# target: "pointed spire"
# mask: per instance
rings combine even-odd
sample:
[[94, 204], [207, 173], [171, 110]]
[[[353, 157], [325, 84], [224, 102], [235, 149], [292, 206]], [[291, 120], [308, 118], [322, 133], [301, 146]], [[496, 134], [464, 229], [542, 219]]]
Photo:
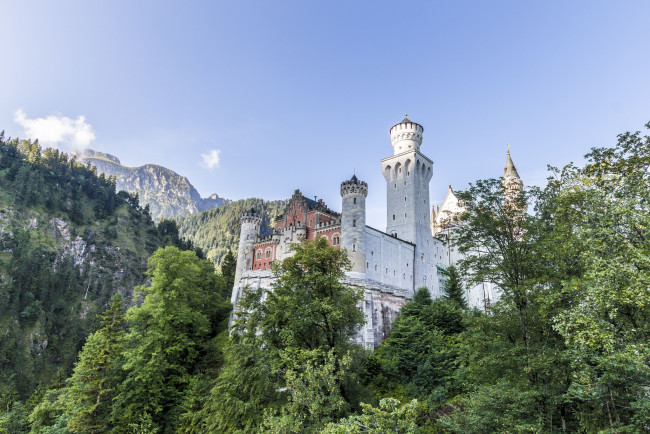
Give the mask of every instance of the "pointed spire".
[[507, 158], [506, 165], [504, 168], [504, 173], [503, 177], [505, 178], [510, 177], [514, 177], [520, 179], [520, 177], [513, 162], [511, 157], [509, 147], [510, 147], [508, 144]]

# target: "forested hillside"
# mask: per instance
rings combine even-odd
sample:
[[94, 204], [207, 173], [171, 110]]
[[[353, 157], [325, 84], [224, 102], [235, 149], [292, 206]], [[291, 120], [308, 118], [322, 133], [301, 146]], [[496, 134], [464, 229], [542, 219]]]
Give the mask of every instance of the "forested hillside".
[[110, 298], [117, 293], [123, 294], [125, 303], [132, 304], [133, 287], [145, 281], [146, 260], [158, 247], [170, 244], [189, 249], [192, 245], [179, 239], [175, 222], [166, 221], [156, 228], [146, 207], [142, 209], [136, 195], [115, 191], [115, 179], [98, 176], [93, 168], [81, 165], [64, 153], [51, 149], [42, 150], [36, 142], [6, 138], [0, 134], [0, 301], [0, 409], [6, 410], [16, 403], [24, 403], [34, 391], [61, 382], [70, 374], [73, 363], [87, 335], [99, 326], [98, 314], [106, 310]]
[[263, 235], [269, 233], [275, 218], [283, 212], [285, 201], [265, 201], [255, 198], [250, 198], [233, 202], [225, 205], [181, 218], [177, 220], [181, 236], [191, 241], [195, 246], [203, 251], [207, 258], [220, 266], [227, 251], [232, 251], [236, 257], [241, 225], [240, 220], [243, 213], [253, 208], [263, 216], [261, 231]]

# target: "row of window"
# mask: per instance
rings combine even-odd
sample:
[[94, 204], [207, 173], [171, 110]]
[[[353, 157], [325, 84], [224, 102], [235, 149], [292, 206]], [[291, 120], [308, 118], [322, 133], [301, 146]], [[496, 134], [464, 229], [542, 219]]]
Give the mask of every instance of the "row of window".
[[[265, 259], [267, 259], [271, 258], [272, 253], [272, 249], [270, 247], [266, 249], [265, 254]], [[256, 260], [261, 260], [262, 256], [262, 251], [260, 248], [256, 253]]]
[[[378, 266], [376, 263], [374, 266], [374, 271], [378, 271]], [[385, 268], [385, 274], [389, 275], [389, 268]], [[396, 277], [396, 270], [393, 270], [393, 276]], [[369, 269], [369, 262], [366, 263], [366, 268]], [[406, 277], [406, 275], [404, 272], [403, 274], [403, 278], [405, 281]], [[412, 279], [412, 275], [411, 274], [409, 278]]]

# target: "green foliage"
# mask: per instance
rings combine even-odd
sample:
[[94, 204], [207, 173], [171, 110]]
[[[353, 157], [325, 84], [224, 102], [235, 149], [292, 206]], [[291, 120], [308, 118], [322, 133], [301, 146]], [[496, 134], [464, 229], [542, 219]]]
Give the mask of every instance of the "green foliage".
[[340, 385], [345, 381], [346, 372], [350, 370], [351, 357], [347, 355], [340, 357], [332, 350], [325, 354], [320, 350], [304, 350], [283, 354], [285, 365], [290, 366], [285, 373], [286, 388], [289, 392], [288, 401], [278, 412], [267, 411], [263, 424], [265, 432], [276, 433], [295, 433], [318, 432], [328, 423], [348, 414], [350, 410], [350, 406], [342, 396]]
[[261, 342], [254, 329], [234, 336], [226, 348], [226, 359], [224, 368], [217, 380], [203, 408], [191, 416], [191, 420], [184, 425], [192, 427], [185, 432], [254, 432], [261, 423], [265, 410], [278, 405], [280, 398], [277, 387], [279, 381], [278, 374], [272, 370], [272, 361], [262, 347]]
[[463, 308], [467, 308], [467, 302], [464, 295], [462, 283], [459, 272], [456, 267], [452, 265], [448, 267], [446, 271], [447, 279], [444, 288], [445, 294], [447, 298], [455, 302], [459, 307]]
[[[622, 134], [616, 147], [591, 151], [587, 166], [553, 169], [547, 186], [506, 198], [500, 180], [479, 181], [459, 196], [467, 210], [454, 234], [458, 249], [467, 256], [458, 269], [448, 268], [447, 297], [432, 300], [427, 288], [420, 288], [404, 306], [382, 346], [372, 355], [350, 342], [365, 318], [358, 308], [363, 292], [341, 283], [349, 264], [344, 250], [334, 249], [321, 239], [294, 246], [295, 255], [273, 265], [277, 279], [272, 290], [244, 288], [230, 339], [224, 333], [235, 266], [233, 251], [242, 210], [263, 204], [252, 199], [176, 222], [162, 221], [156, 229], [137, 195], [101, 193], [110, 180], [94, 177], [93, 171], [41, 150], [34, 141], [5, 141], [0, 134], [0, 200], [9, 211], [0, 216], [10, 230], [3, 232], [0, 266], [7, 277], [0, 282], [0, 405], [0, 432], [40, 432], [386, 432], [644, 432], [650, 419], [650, 292], [650, 138], [637, 133]], [[212, 240], [219, 238], [221, 245], [203, 244], [213, 262], [224, 255], [220, 277], [212, 264], [174, 246], [159, 250], [149, 259], [151, 285], [138, 287], [134, 305], [123, 319], [121, 301], [114, 298], [105, 314], [96, 316], [116, 287], [106, 264], [79, 263], [60, 253], [60, 246], [39, 221], [44, 209], [55, 209], [68, 220], [70, 232], [107, 256], [117, 241], [136, 271], [124, 271], [136, 282], [138, 255], [160, 242], [192, 248], [179, 234]], [[480, 311], [466, 309], [460, 275], [471, 283], [490, 281], [503, 291], [499, 302]], [[75, 172], [61, 192], [43, 200], [33, 192], [47, 189], [52, 175], [41, 169], [54, 161], [65, 161], [61, 182]], [[203, 232], [198, 223], [205, 219], [231, 225], [229, 233]], [[88, 333], [97, 329], [85, 342], [71, 378], [61, 387], [74, 355]], [[114, 200], [111, 206], [100, 206], [95, 195]], [[52, 387], [38, 387], [45, 370]], [[527, 200], [535, 209], [529, 214], [522, 213]], [[62, 365], [54, 373], [52, 359]], [[98, 234], [111, 234], [109, 242]]]
[[66, 154], [54, 149], [41, 150], [37, 141], [9, 139], [0, 134], [0, 249], [0, 272], [4, 277], [0, 282], [0, 362], [0, 411], [9, 412], [19, 401], [29, 414], [38, 403], [27, 399], [41, 386], [41, 390], [59, 383], [72, 372], [73, 363], [87, 336], [99, 327], [98, 315], [106, 308], [108, 301], [116, 291], [129, 292], [145, 278], [146, 258], [159, 246], [169, 243], [188, 249], [187, 242], [161, 235], [136, 197], [124, 192], [116, 193], [114, 177], [97, 176], [95, 169], [80, 164]]
[[[224, 258], [223, 262], [221, 266], [221, 272], [226, 282], [225, 286], [226, 290], [230, 292], [234, 286], [235, 282], [236, 262], [236, 256], [229, 249]], [[223, 296], [227, 298], [231, 295], [228, 293]]]
[[102, 322], [99, 330], [89, 336], [79, 356], [79, 360], [67, 385], [67, 398], [69, 402], [66, 412], [69, 417], [67, 428], [73, 432], [107, 432], [111, 428], [109, 423], [112, 410], [112, 402], [116, 394], [117, 388], [124, 379], [122, 353], [124, 349], [125, 318], [123, 312], [124, 300], [118, 292], [111, 300], [108, 310], [101, 317]]
[[118, 427], [139, 423], [141, 415], [149, 415], [155, 427], [164, 427], [165, 431], [172, 430], [177, 424], [184, 392], [190, 383], [191, 376], [200, 359], [206, 352], [205, 346], [211, 337], [218, 333], [218, 326], [231, 310], [230, 304], [221, 297], [223, 279], [215, 273], [212, 263], [197, 257], [192, 251], [182, 251], [174, 247], [166, 247], [155, 252], [149, 260], [148, 274], [152, 280], [151, 285], [135, 288], [146, 297], [140, 307], [133, 307], [126, 313], [130, 329], [126, 337], [127, 343], [124, 353], [126, 377], [120, 386], [113, 415]]
[[323, 434], [337, 434], [370, 433], [378, 434], [391, 432], [397, 434], [418, 432], [418, 424], [417, 424], [419, 412], [417, 399], [400, 406], [400, 402], [392, 398], [385, 398], [380, 401], [378, 408], [367, 404], [362, 404], [363, 412], [361, 415], [353, 415], [336, 423], [331, 423], [323, 430]]
[[43, 397], [30, 414], [28, 419], [31, 426], [31, 433], [65, 434], [70, 433], [66, 426], [68, 422], [67, 416], [65, 413], [66, 406], [68, 405], [67, 400], [66, 389], [55, 389], [46, 391]]
[[489, 315], [473, 315], [461, 340], [462, 373], [470, 393], [458, 401], [461, 405], [441, 423], [456, 432], [513, 431], [639, 431], [647, 428], [650, 376], [648, 334], [650, 329], [649, 262], [649, 192], [650, 139], [638, 133], [621, 135], [615, 148], [595, 149], [588, 155], [589, 163], [582, 169], [569, 165], [561, 170], [553, 169], [554, 176], [544, 190], [532, 190], [527, 197], [535, 201], [535, 214], [524, 216], [507, 206], [498, 180], [481, 181], [460, 195], [468, 209], [461, 227], [459, 249], [471, 256], [461, 267], [475, 281], [488, 280], [498, 284], [504, 293], [500, 303], [489, 309]]
[[342, 283], [345, 271], [351, 267], [345, 251], [332, 248], [323, 237], [315, 241], [293, 245], [294, 255], [276, 264], [274, 270], [278, 278], [274, 283], [272, 291], [268, 293], [266, 302], [261, 306], [262, 317], [259, 327], [265, 341], [274, 349], [299, 348], [311, 350], [319, 348], [327, 350], [349, 346], [349, 342], [364, 319], [362, 312], [357, 307], [363, 296], [362, 290], [348, 287]]
[[227, 252], [236, 250], [238, 245], [241, 225], [240, 220], [243, 213], [248, 211], [252, 208], [262, 216], [261, 234], [269, 234], [275, 218], [282, 213], [284, 206], [284, 201], [265, 201], [255, 198], [237, 201], [177, 219], [181, 236], [191, 241], [193, 245], [205, 252], [206, 257], [217, 265], [222, 265]]
[[361, 365], [362, 354], [349, 342], [364, 319], [357, 306], [363, 295], [359, 289], [349, 288], [341, 282], [344, 271], [350, 267], [345, 250], [333, 249], [323, 238], [294, 245], [295, 254], [273, 266], [277, 277], [273, 291], [247, 289], [240, 302], [234, 327], [234, 334], [229, 345], [226, 367], [220, 376], [202, 415], [208, 431], [218, 432], [255, 431], [264, 423], [265, 429], [286, 432], [301, 432], [317, 430], [329, 421], [342, 416], [357, 405], [358, 381], [354, 365]]
[[382, 367], [383, 374], [381, 388], [387, 388], [397, 394], [402, 386], [407, 396], [427, 400], [433, 403], [440, 404], [455, 394], [460, 387], [454, 377], [457, 369], [457, 353], [456, 344], [457, 334], [463, 330], [463, 314], [455, 302], [441, 298], [432, 301], [426, 288], [420, 288], [416, 292], [412, 301], [403, 306], [401, 315], [395, 322], [389, 336], [382, 344], [376, 353]]

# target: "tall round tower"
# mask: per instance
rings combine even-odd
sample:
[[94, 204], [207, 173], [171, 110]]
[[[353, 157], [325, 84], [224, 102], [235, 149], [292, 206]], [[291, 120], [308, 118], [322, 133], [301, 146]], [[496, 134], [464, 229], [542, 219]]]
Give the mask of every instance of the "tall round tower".
[[407, 118], [390, 127], [390, 136], [394, 154], [381, 160], [382, 171], [387, 183], [387, 220], [386, 233], [415, 245], [415, 257], [413, 263], [413, 290], [422, 286], [428, 287], [433, 295], [438, 295], [437, 270], [433, 253], [433, 243], [430, 226], [429, 185], [433, 172], [433, 162], [421, 152], [420, 146], [423, 138], [423, 127]]
[[348, 256], [352, 263], [352, 272], [365, 273], [366, 267], [365, 239], [364, 234], [366, 223], [366, 214], [365, 201], [368, 191], [367, 182], [359, 181], [354, 174], [351, 179], [342, 183], [340, 191], [342, 198], [341, 237], [341, 247], [347, 250]]
[[[235, 277], [235, 287], [237, 287], [244, 271], [252, 268], [254, 251], [254, 247], [262, 220], [261, 216], [252, 208], [241, 216], [241, 226], [236, 268]], [[233, 299], [236, 292], [237, 291], [233, 291]]]
[[394, 125], [390, 130], [391, 143], [393, 147], [395, 155], [410, 151], [418, 151], [422, 142], [423, 127], [420, 124], [413, 122], [405, 115], [405, 118], [399, 123]]

